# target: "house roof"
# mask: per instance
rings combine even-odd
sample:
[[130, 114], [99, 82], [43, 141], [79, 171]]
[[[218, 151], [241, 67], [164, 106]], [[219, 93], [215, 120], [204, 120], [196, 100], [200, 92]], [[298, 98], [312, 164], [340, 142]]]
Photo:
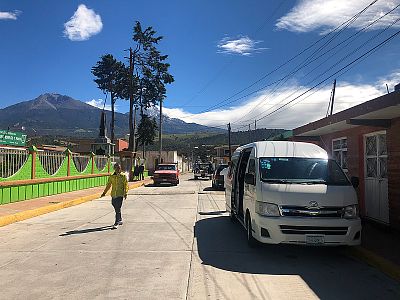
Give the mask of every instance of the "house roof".
[[322, 119], [310, 123], [297, 128], [293, 129], [293, 136], [319, 136], [356, 127], [361, 126], [390, 127], [390, 120], [396, 118], [400, 117], [400, 92], [392, 92], [392, 93], [385, 95], [379, 97], [350, 108]]

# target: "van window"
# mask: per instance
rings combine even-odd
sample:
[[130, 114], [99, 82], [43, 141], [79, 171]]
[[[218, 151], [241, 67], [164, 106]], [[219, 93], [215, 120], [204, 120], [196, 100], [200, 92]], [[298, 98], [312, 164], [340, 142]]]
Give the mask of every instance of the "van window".
[[255, 161], [254, 159], [250, 159], [249, 161], [248, 168], [248, 173], [255, 174]]
[[329, 185], [350, 185], [350, 183], [343, 171], [334, 160], [310, 158], [275, 158], [260, 158], [260, 166], [261, 180], [269, 182], [296, 183], [319, 184], [321, 183]]
[[238, 157], [232, 157], [231, 163], [230, 166], [228, 173], [228, 177], [232, 177], [232, 175], [235, 169], [238, 162]]

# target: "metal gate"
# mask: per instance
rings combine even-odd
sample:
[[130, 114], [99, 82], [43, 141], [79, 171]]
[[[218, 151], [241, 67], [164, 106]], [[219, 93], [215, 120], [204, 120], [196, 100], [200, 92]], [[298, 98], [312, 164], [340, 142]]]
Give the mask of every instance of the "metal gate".
[[387, 167], [387, 153], [386, 132], [384, 131], [369, 134], [364, 136], [365, 164], [365, 194], [366, 216], [373, 219], [384, 223], [389, 224], [389, 209], [388, 190]]

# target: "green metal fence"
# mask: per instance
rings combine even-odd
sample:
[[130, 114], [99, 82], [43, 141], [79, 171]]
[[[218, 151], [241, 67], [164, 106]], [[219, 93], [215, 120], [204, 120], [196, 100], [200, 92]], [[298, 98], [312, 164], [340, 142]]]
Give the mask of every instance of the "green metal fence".
[[[118, 157], [99, 156], [92, 153], [88, 154], [73, 153], [68, 150], [63, 152], [40, 150], [33, 146], [28, 149], [20, 148], [4, 147], [0, 148], [0, 205], [20, 201], [41, 197], [106, 185], [113, 163], [121, 161]], [[145, 178], [149, 172], [145, 169]]]
[[67, 149], [65, 152], [48, 152], [39, 150], [34, 147], [28, 149], [4, 148], [0, 152], [0, 205], [45, 196], [52, 195], [94, 187], [98, 186], [102, 186], [106, 184], [110, 170], [110, 158], [103, 156], [97, 156], [92, 153], [87, 155], [73, 153]]

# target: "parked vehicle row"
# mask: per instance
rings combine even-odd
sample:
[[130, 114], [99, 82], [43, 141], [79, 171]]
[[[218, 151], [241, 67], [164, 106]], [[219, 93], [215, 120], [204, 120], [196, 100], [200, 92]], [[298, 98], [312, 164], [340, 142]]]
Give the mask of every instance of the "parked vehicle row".
[[227, 210], [233, 220], [238, 219], [247, 231], [247, 239], [250, 246], [258, 242], [273, 244], [283, 243], [292, 244], [323, 245], [359, 245], [361, 241], [361, 223], [358, 213], [358, 203], [355, 188], [359, 184], [356, 177], [350, 181], [335, 160], [329, 159], [326, 151], [316, 145], [308, 143], [276, 141], [265, 141], [254, 143], [239, 147], [234, 153], [225, 183], [226, 189], [225, 196]]
[[197, 180], [197, 179], [202, 178], [211, 179], [213, 175], [213, 171], [214, 171], [213, 167], [211, 163], [196, 163], [193, 169], [194, 175], [194, 179]]

